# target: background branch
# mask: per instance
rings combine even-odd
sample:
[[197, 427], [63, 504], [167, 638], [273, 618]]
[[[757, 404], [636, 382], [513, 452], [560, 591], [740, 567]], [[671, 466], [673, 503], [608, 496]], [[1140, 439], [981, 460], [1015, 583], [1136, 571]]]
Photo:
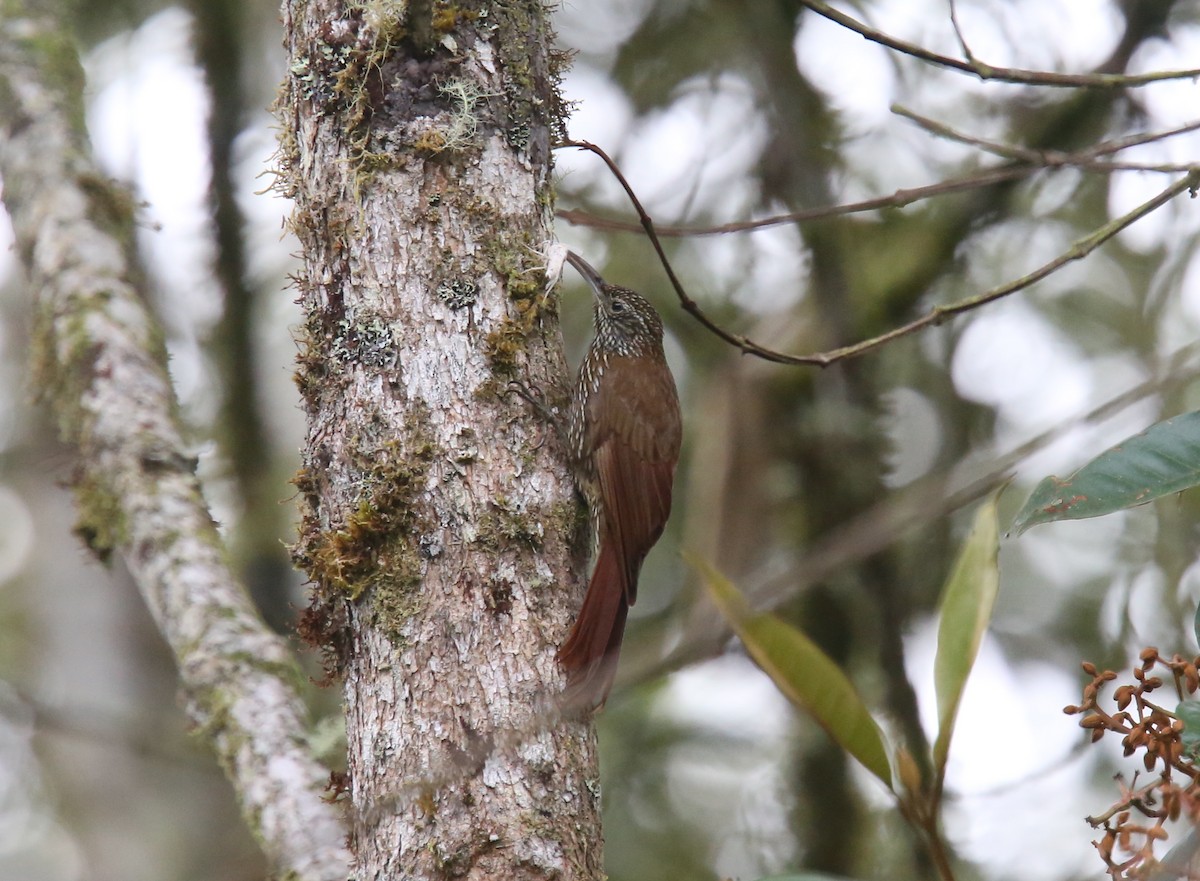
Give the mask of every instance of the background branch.
[[115, 549], [125, 561], [180, 667], [185, 704], [197, 729], [212, 744], [237, 791], [243, 815], [281, 876], [308, 881], [345, 878], [349, 862], [337, 810], [321, 799], [327, 773], [309, 754], [302, 740], [305, 711], [294, 686], [300, 675], [285, 644], [265, 627], [224, 563], [221, 539], [208, 512], [174, 417], [176, 404], [166, 369], [160, 331], [146, 310], [132, 257], [133, 203], [128, 194], [106, 181], [93, 163], [82, 125], [82, 73], [64, 23], [18, 2], [9, 5], [0, 27], [0, 173], [19, 252], [36, 299], [36, 345], [41, 393], [51, 400], [64, 438], [79, 447], [75, 483], [80, 519], [77, 530], [103, 559]]
[[[1073, 152], [1035, 149], [996, 144], [971, 137], [899, 105], [894, 105], [891, 111], [915, 122], [935, 134], [973, 145], [1022, 163], [997, 167], [928, 185], [899, 189], [889, 195], [847, 203], [773, 215], [753, 220], [706, 226], [654, 225], [657, 236], [664, 238], [701, 237], [753, 231], [788, 224], [797, 224], [889, 208], [902, 208], [922, 200], [991, 186], [1028, 177], [1043, 170], [1064, 167], [1077, 167], [1089, 172], [1108, 174], [1118, 171], [1190, 171], [1192, 166], [1095, 162], [1099, 157], [1200, 129], [1200, 121], [1161, 131], [1141, 133], [1107, 141]], [[638, 221], [602, 217], [579, 209], [559, 209], [555, 216], [575, 225], [612, 232], [644, 232], [644, 226]]]
[[1142, 74], [1091, 73], [1075, 74], [992, 66], [972, 57], [965, 61], [933, 52], [923, 47], [897, 38], [873, 28], [819, 0], [800, 0], [803, 6], [875, 43], [929, 63], [976, 76], [980, 79], [1017, 84], [1053, 87], [1114, 89], [1136, 87], [1166, 80], [1193, 79], [1200, 75], [1200, 68], [1175, 71], [1158, 71]]
[[652, 220], [614, 160], [598, 146], [585, 141], [567, 141], [564, 146], [572, 146], [595, 153], [604, 161], [627, 194], [683, 308], [705, 327], [721, 339], [748, 354], [770, 362], [791, 365], [813, 365], [822, 367], [867, 353], [895, 340], [1020, 291], [1045, 278], [1069, 263], [1083, 258], [1121, 231], [1185, 191], [1194, 191], [1200, 183], [1200, 170], [1194, 169], [1158, 194], [1124, 215], [1114, 219], [1076, 242], [1062, 254], [1025, 275], [976, 295], [945, 305], [937, 306], [918, 318], [880, 334], [850, 345], [808, 355], [790, 354], [766, 348], [748, 337], [730, 332], [706, 314], [684, 289], [665, 253]]
[[1170, 163], [1150, 164], [1097, 160], [1098, 155], [1107, 155], [1127, 147], [1147, 143], [1200, 128], [1200, 121], [1165, 132], [1140, 137], [1135, 143], [1126, 143], [1118, 146], [1100, 145], [1089, 149], [1071, 152], [1038, 149], [997, 142], [966, 134], [950, 126], [899, 105], [893, 105], [891, 111], [909, 120], [936, 136], [975, 147], [1003, 158], [1018, 161], [1039, 168], [1074, 167], [1093, 172], [1110, 173], [1117, 171], [1144, 171], [1164, 173], [1187, 173], [1196, 166], [1184, 163]]

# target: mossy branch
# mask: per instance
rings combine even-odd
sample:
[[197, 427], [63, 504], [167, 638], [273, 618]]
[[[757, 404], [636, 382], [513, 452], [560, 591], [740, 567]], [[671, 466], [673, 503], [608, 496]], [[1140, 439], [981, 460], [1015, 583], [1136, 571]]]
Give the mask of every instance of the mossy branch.
[[78, 531], [102, 557], [114, 551], [122, 556], [180, 666], [185, 703], [198, 732], [211, 743], [238, 793], [244, 816], [281, 878], [323, 881], [346, 878], [349, 864], [340, 818], [322, 796], [328, 772], [313, 758], [303, 740], [305, 710], [294, 685], [299, 672], [285, 644], [264, 625], [225, 564], [223, 548], [182, 441], [160, 331], [144, 305], [132, 254], [133, 201], [103, 178], [90, 157], [82, 119], [82, 73], [64, 23], [14, 0], [0, 20], [0, 174], [20, 253], [35, 299], [37, 386], [56, 414], [63, 437], [78, 447], [77, 498], [81, 510]]

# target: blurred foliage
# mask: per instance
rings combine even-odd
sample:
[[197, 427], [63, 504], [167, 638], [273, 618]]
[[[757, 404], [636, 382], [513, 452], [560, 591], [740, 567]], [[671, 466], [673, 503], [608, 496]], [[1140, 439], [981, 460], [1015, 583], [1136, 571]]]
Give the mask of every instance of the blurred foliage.
[[[601, 721], [607, 866], [613, 881], [780, 876], [933, 877], [926, 849], [895, 817], [882, 787], [770, 687], [677, 556], [685, 548], [738, 584], [750, 604], [803, 634], [851, 678], [891, 743], [904, 742], [919, 765], [937, 731], [932, 659], [938, 599], [970, 523], [963, 511], [1015, 469], [1015, 485], [1000, 501], [1001, 523], [1046, 473], [1070, 473], [1114, 443], [1162, 419], [1200, 407], [1195, 358], [1171, 359], [1200, 325], [1195, 204], [1173, 201], [1092, 255], [1013, 297], [829, 369], [778, 367], [740, 356], [671, 305], [670, 290], [643, 236], [562, 223], [559, 234], [611, 280], [645, 292], [663, 311], [688, 425], [674, 518], [647, 566], [615, 693]], [[1131, 89], [1052, 89], [985, 82], [901, 56], [845, 32], [793, 0], [616, 0], [564, 6], [558, 17], [562, 46], [578, 51], [565, 96], [579, 103], [570, 130], [614, 154], [658, 224], [705, 226], [881, 196], [1012, 163], [936, 136], [888, 112], [894, 102], [981, 138], [1059, 152], [1186, 123], [1198, 89], [1190, 80]], [[300, 585], [280, 564], [292, 517], [287, 483], [301, 435], [291, 377], [289, 250], [278, 234], [285, 207], [254, 196], [273, 138], [265, 110], [281, 74], [277, 6], [201, 0], [179, 7], [128, 0], [76, 4], [99, 150], [126, 145], [114, 160], [147, 201], [142, 239], [203, 473], [237, 561], [273, 622], [286, 628]], [[16, 688], [0, 747], [24, 768], [33, 742], [40, 770], [13, 784], [3, 817], [28, 832], [0, 851], [0, 876], [28, 878], [260, 878], [264, 869], [218, 772], [181, 742], [187, 724], [173, 704], [174, 673], [127, 578], [84, 561], [70, 534], [71, 513], [56, 481], [71, 469], [39, 412], [20, 395], [29, 319], [12, 262], [6, 263], [0, 332], [0, 459], [8, 522], [31, 521], [30, 540], [0, 542], [1, 624], [0, 677]], [[1101, 520], [1043, 526], [1001, 546], [1001, 582], [992, 625], [963, 698], [946, 772], [945, 832], [958, 878], [1063, 879], [1100, 870], [1084, 818], [1113, 803], [1121, 751], [1078, 750], [1080, 730], [1062, 714], [1084, 656], [1113, 671], [1137, 669], [1140, 646], [1193, 655], [1200, 501], [1188, 492]], [[1166, 185], [1161, 174], [1051, 169], [910, 204], [741, 234], [666, 239], [668, 254], [688, 290], [722, 325], [784, 351], [811, 352], [857, 341], [1026, 273]], [[1200, 3], [1177, 0], [1076, 4], [1066, 0], [959, 0], [963, 36], [983, 61], [1038, 69], [1117, 72], [1193, 66], [1200, 39]], [[196, 94], [148, 92], [160, 105], [124, 101], [143, 121], [184, 100], [195, 102], [201, 146], [170, 130], [164, 185], [124, 117], [103, 112], [161, 73], [165, 64], [198, 82]], [[846, 7], [876, 27], [951, 56], [961, 52], [944, 3], [864, 0]], [[559, 205], [608, 218], [631, 216], [615, 184], [594, 156], [561, 150]], [[1195, 162], [1195, 133], [1116, 154], [1138, 163]], [[577, 355], [589, 333], [583, 290], [567, 279], [562, 310], [569, 354]], [[182, 234], [165, 201], [184, 184], [198, 191]], [[163, 36], [182, 18], [190, 35], [181, 48]], [[1138, 385], [1144, 393], [1106, 410], [1102, 405]], [[328, 714], [336, 693], [315, 694], [318, 714]]]

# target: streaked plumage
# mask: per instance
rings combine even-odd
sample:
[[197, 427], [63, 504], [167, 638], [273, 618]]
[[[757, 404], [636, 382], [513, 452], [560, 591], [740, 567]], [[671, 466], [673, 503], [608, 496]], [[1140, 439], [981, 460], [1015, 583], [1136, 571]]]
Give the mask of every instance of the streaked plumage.
[[579, 618], [557, 655], [568, 674], [567, 704], [578, 706], [602, 706], [611, 688], [629, 606], [636, 602], [638, 577], [644, 558], [660, 536], [670, 513], [673, 478], [681, 443], [681, 420], [676, 388], [662, 351], [663, 327], [660, 316], [644, 298], [631, 290], [607, 284], [590, 265], [573, 253], [566, 258], [593, 287], [595, 336], [582, 364], [568, 415], [567, 438], [577, 483], [588, 502], [599, 539], [599, 553]]

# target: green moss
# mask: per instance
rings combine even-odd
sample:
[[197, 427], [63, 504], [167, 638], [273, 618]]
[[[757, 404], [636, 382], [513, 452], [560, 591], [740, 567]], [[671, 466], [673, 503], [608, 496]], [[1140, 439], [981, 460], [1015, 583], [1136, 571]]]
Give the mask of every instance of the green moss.
[[60, 438], [70, 444], [77, 444], [83, 431], [82, 396], [89, 385], [97, 350], [87, 331], [87, 309], [81, 305], [61, 323], [57, 322], [48, 302], [41, 301], [35, 314], [32, 345], [33, 383], [38, 398], [49, 402], [55, 415]]
[[495, 23], [494, 45], [498, 48], [505, 77], [505, 100], [506, 118], [503, 128], [508, 142], [515, 150], [524, 151], [529, 145], [534, 130], [548, 130], [552, 141], [565, 140], [567, 111], [561, 99], [559, 86], [562, 73], [569, 63], [569, 56], [562, 53], [529, 53], [528, 46], [552, 46], [554, 39], [546, 8], [538, 4], [511, 4], [504, 7], [503, 14], [492, 16], [490, 20]]
[[302, 519], [300, 539], [293, 548], [293, 556], [315, 583], [310, 605], [300, 625], [305, 638], [329, 652], [330, 673], [339, 671], [345, 658], [343, 603], [357, 603], [365, 609], [376, 626], [398, 639], [406, 623], [425, 606], [420, 587], [423, 575], [419, 536], [427, 527], [418, 509], [426, 484], [430, 465], [440, 452], [427, 435], [428, 413], [418, 409], [409, 424], [407, 438], [372, 442], [373, 425], [354, 441], [358, 450], [351, 463], [361, 471], [357, 480], [358, 504], [335, 526], [322, 529], [318, 509], [320, 501], [314, 473], [302, 469], [293, 480], [308, 502]]
[[466, 876], [474, 861], [474, 856], [470, 844], [463, 844], [452, 851], [447, 851], [441, 843], [436, 841], [431, 841], [428, 846], [429, 852], [433, 860], [435, 868], [446, 878], [453, 878]]
[[134, 240], [134, 222], [137, 205], [133, 195], [126, 187], [90, 173], [78, 175], [76, 182], [89, 199], [89, 218], [102, 229], [112, 235], [126, 247], [131, 246]]
[[[510, 314], [485, 336], [483, 350], [494, 375], [499, 379], [509, 379], [517, 375], [522, 356], [531, 338], [540, 331], [545, 320], [555, 315], [555, 302], [546, 289], [546, 277], [532, 242], [531, 234], [527, 229], [516, 232], [501, 225], [489, 237], [484, 249], [484, 256], [490, 270], [499, 276], [512, 307]], [[487, 212], [487, 204], [475, 207], [478, 212]]]
[[545, 518], [540, 510], [520, 511], [505, 498], [498, 498], [492, 502], [477, 524], [476, 542], [492, 550], [504, 550], [519, 546], [540, 551], [546, 534]]
[[89, 471], [83, 471], [75, 480], [74, 488], [78, 514], [73, 530], [102, 562], [107, 563], [112, 553], [127, 537], [127, 522], [118, 496], [104, 480], [96, 477]]
[[524, 353], [527, 329], [509, 317], [500, 322], [498, 326], [487, 334], [484, 340], [483, 351], [494, 374], [501, 377], [511, 377], [516, 376], [520, 353]]
[[407, 583], [420, 575], [420, 568], [407, 547], [416, 521], [414, 500], [423, 489], [431, 455], [428, 447], [423, 446], [408, 455], [402, 455], [396, 442], [373, 452], [374, 463], [363, 479], [364, 493], [355, 509], [339, 527], [321, 533], [307, 550], [306, 561], [310, 573], [322, 588], [355, 600], [382, 583], [394, 580]]
[[[296, 664], [289, 661], [281, 661], [269, 660], [260, 655], [243, 652], [234, 652], [229, 655], [230, 659], [243, 665], [247, 668], [257, 670], [289, 684], [298, 690], [302, 690], [307, 682], [307, 678]], [[235, 621], [239, 619], [242, 613], [236, 610], [231, 610], [229, 614], [230, 619]]]
[[548, 508], [547, 525], [550, 534], [565, 536], [570, 541], [572, 549], [578, 553], [586, 553], [589, 549], [591, 523], [587, 505], [582, 503], [580, 499], [574, 497], [570, 501], [555, 502]]
[[50, 89], [57, 94], [70, 123], [76, 133], [83, 134], [86, 129], [83, 95], [86, 79], [79, 58], [78, 48], [72, 37], [71, 28], [48, 28], [30, 29], [25, 36], [16, 28], [11, 29], [8, 38], [23, 42], [25, 47], [36, 57], [39, 70], [45, 78]]
[[[199, 702], [204, 724], [191, 728], [190, 733], [203, 742], [212, 742], [213, 738], [228, 728], [233, 699], [228, 692], [218, 687], [199, 692], [194, 698]], [[231, 753], [229, 749], [218, 750], [218, 757], [224, 768], [227, 761], [225, 757]]]
[[439, 1], [434, 7], [432, 20], [434, 32], [440, 36], [444, 35], [455, 29], [463, 21], [474, 21], [481, 15], [477, 10], [464, 9], [458, 4]]

